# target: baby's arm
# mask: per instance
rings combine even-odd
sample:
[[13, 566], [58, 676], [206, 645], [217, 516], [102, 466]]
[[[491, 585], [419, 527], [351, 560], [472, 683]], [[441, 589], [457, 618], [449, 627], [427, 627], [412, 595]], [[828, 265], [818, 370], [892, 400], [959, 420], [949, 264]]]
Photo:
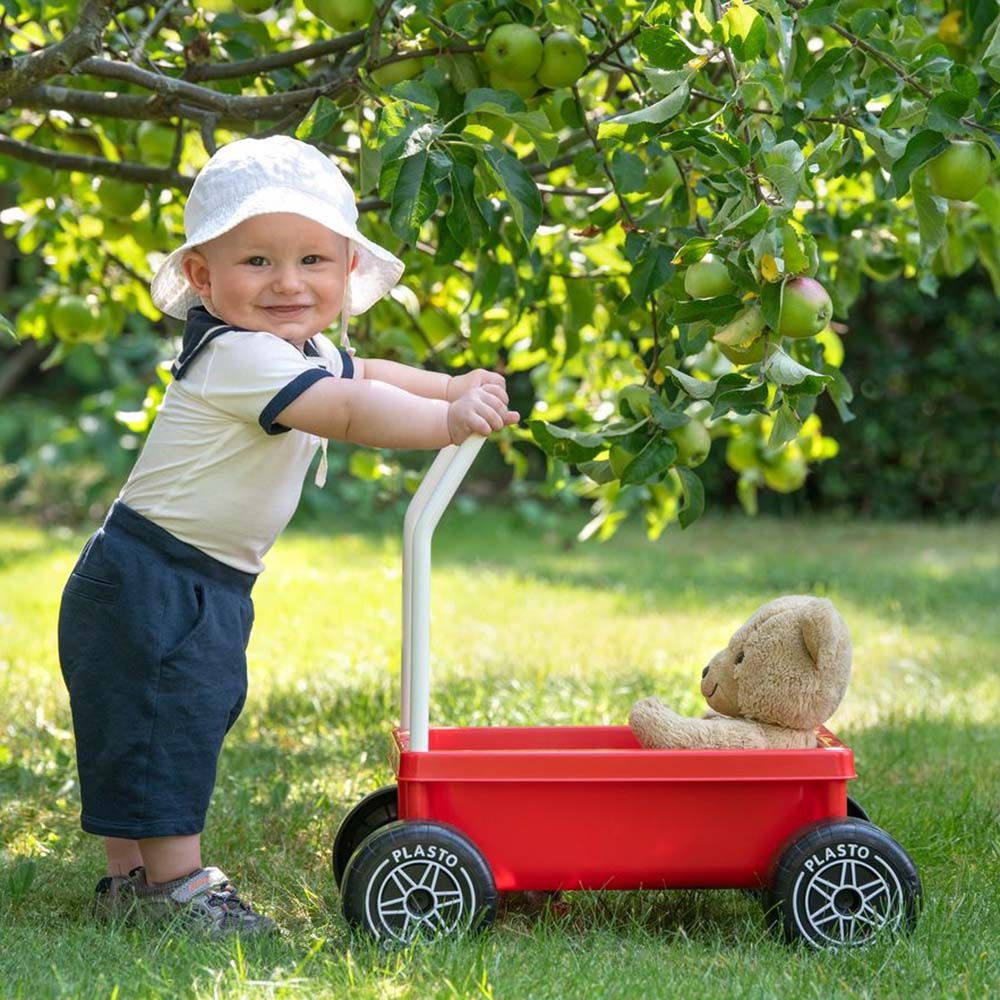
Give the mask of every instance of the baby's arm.
[[481, 385], [452, 402], [427, 398], [369, 377], [348, 379], [324, 377], [308, 388], [278, 414], [277, 423], [324, 437], [343, 440], [370, 447], [436, 449], [460, 442], [473, 433], [486, 435], [518, 420], [518, 414], [508, 410], [506, 391], [495, 385]]
[[433, 372], [384, 359], [374, 358], [363, 359], [355, 357], [353, 360], [356, 368], [355, 378], [375, 380], [390, 384], [416, 395], [430, 399], [449, 400], [448, 389], [452, 380], [451, 376], [441, 372]]

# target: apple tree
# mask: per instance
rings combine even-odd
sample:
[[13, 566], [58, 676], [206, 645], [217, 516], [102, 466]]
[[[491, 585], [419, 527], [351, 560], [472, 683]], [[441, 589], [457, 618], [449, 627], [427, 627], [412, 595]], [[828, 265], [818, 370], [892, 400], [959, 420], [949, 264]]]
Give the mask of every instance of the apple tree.
[[[34, 294], [5, 323], [18, 339], [57, 343], [53, 364], [89, 341], [108, 351], [138, 323], [161, 324], [146, 288], [159, 257], [183, 240], [182, 203], [197, 170], [220, 144], [244, 135], [294, 134], [336, 157], [357, 190], [365, 230], [404, 259], [408, 270], [399, 288], [362, 319], [354, 335], [362, 350], [438, 367], [487, 366], [529, 380], [535, 405], [524, 427], [507, 430], [499, 443], [506, 460], [523, 475], [528, 441], [546, 454], [546, 493], [588, 497], [595, 515], [583, 534], [607, 537], [629, 512], [642, 511], [652, 537], [675, 519], [688, 526], [705, 506], [697, 466], [716, 448], [738, 474], [740, 501], [753, 511], [759, 489], [793, 492], [838, 446], [814, 410], [825, 392], [843, 421], [850, 420], [852, 391], [840, 368], [850, 344], [850, 310], [863, 281], [908, 276], [933, 295], [939, 278], [982, 264], [1000, 293], [1000, 192], [996, 182], [1000, 108], [1000, 33], [996, 0], [927, 4], [904, 0], [622, 0], [610, 5], [578, 0], [161, 0], [0, 0], [0, 170], [17, 197], [0, 219], [24, 255], [38, 253], [46, 266]], [[359, 476], [390, 475], [393, 456], [360, 456], [351, 466]], [[148, 426], [161, 391], [154, 385], [142, 411], [123, 416], [136, 430]]]

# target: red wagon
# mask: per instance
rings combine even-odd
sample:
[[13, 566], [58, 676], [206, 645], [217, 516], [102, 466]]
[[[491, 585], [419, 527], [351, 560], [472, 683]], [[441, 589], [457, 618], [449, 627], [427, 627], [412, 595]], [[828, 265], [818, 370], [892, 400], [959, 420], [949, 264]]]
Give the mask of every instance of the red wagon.
[[861, 944], [880, 932], [909, 929], [915, 921], [922, 893], [918, 873], [908, 854], [847, 795], [847, 782], [856, 777], [852, 751], [824, 728], [818, 748], [806, 750], [650, 750], [641, 748], [627, 726], [429, 728], [429, 611], [431, 535], [485, 438], [474, 437], [439, 454], [410, 504], [404, 526], [402, 725], [394, 731], [391, 751], [398, 784], [380, 789], [359, 802], [340, 825], [332, 861], [347, 921], [382, 940], [410, 941], [418, 933], [451, 934], [492, 923], [499, 890], [740, 888], [761, 890], [769, 923], [790, 941], [802, 940], [817, 948]]

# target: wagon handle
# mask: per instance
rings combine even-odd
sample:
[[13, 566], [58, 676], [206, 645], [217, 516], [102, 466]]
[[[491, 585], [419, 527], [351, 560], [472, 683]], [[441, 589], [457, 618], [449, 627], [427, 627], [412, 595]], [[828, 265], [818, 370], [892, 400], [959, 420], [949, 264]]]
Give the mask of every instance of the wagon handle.
[[414, 751], [428, 750], [429, 712], [430, 589], [431, 542], [434, 531], [442, 515], [486, 439], [483, 435], [471, 435], [460, 445], [450, 445], [439, 452], [409, 504], [404, 518], [401, 695], [401, 726], [409, 731], [409, 748]]

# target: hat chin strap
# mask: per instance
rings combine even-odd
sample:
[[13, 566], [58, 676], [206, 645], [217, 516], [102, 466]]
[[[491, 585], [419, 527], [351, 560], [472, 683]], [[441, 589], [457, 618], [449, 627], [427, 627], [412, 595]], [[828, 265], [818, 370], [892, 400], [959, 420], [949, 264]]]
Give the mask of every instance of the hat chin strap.
[[351, 345], [348, 335], [348, 328], [351, 306], [351, 263], [353, 252], [352, 244], [349, 239], [347, 245], [348, 249], [346, 257], [347, 263], [342, 307], [340, 316], [341, 344], [345, 351], [352, 356], [357, 352]]
[[[351, 305], [350, 284], [352, 249], [351, 242], [348, 240], [347, 266], [341, 315], [341, 346], [352, 357], [357, 351], [351, 346], [347, 331]], [[321, 438], [321, 458], [314, 480], [317, 487], [322, 488], [326, 483], [328, 468], [328, 458], [327, 454], [328, 442], [327, 438]]]

